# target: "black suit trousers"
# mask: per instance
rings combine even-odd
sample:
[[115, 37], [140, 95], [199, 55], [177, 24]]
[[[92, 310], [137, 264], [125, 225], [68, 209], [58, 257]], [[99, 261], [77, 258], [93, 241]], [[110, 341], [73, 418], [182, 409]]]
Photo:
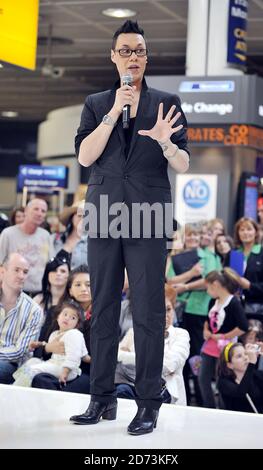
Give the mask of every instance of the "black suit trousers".
[[122, 290], [124, 281], [124, 272], [125, 266], [128, 274], [134, 330], [136, 361], [136, 380], [135, 385], [138, 399], [136, 399], [138, 406], [148, 406], [157, 410], [161, 404], [161, 378], [163, 362], [165, 318], [165, 304], [164, 291], [166, 256], [167, 255], [166, 238], [153, 238], [143, 239], [121, 238], [115, 239], [110, 238], [89, 238], [89, 264], [91, 280], [92, 309], [91, 332], [91, 391], [92, 399], [105, 403], [111, 402], [116, 395], [114, 382], [119, 340], [119, 322]]

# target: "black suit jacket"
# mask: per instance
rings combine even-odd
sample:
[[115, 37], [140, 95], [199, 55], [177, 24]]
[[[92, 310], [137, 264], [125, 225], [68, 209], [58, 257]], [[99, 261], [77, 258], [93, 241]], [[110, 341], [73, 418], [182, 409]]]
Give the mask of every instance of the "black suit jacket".
[[[156, 122], [159, 104], [164, 103], [164, 116], [174, 103], [177, 111], [181, 111], [182, 115], [175, 125], [183, 124], [183, 129], [172, 136], [172, 141], [188, 152], [186, 131], [187, 123], [181, 108], [179, 98], [174, 95], [147, 87], [144, 79], [135, 122], [134, 130], [127, 159], [125, 155], [125, 148], [126, 144], [122, 127], [121, 116], [118, 121], [101, 156], [93, 163], [88, 181], [87, 202], [93, 204], [100, 211], [105, 210], [106, 201], [105, 197], [108, 197], [108, 207], [115, 203], [125, 203], [130, 212], [132, 203], [147, 203], [152, 204], [159, 203], [163, 206], [167, 203], [171, 203], [170, 183], [167, 174], [167, 160], [163, 155], [160, 145], [149, 137], [139, 136], [138, 129], [151, 129]], [[113, 89], [87, 96], [82, 114], [81, 121], [75, 140], [76, 154], [78, 155], [80, 145], [83, 139], [96, 129], [101, 122], [104, 115], [108, 113], [114, 104], [116, 89], [120, 86], [118, 81]], [[105, 233], [106, 223], [102, 230], [98, 222], [98, 233]], [[109, 216], [108, 226], [115, 216]], [[151, 236], [156, 229], [152, 227]]]

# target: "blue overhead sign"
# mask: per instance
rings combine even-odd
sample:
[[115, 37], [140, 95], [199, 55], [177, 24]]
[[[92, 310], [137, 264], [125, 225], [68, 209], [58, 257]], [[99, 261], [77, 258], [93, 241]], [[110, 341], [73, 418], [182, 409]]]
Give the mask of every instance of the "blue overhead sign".
[[236, 76], [230, 76], [224, 80], [219, 76], [215, 76], [211, 81], [210, 77], [202, 77], [198, 76], [189, 78], [184, 76], [147, 76], [147, 82], [148, 86], [168, 92], [173, 93], [178, 93], [181, 99], [181, 106], [186, 116], [189, 125], [194, 124], [247, 124], [257, 126], [263, 128], [263, 78], [255, 75], [238, 75]]
[[49, 166], [27, 165], [20, 165], [17, 180], [17, 190], [18, 192], [22, 191], [24, 186], [31, 188], [38, 188], [50, 190], [53, 189], [55, 190], [59, 188], [67, 188], [68, 180], [68, 168], [64, 166]]
[[244, 67], [246, 65], [247, 51], [247, 46], [246, 42], [247, 30], [248, 2], [247, 0], [229, 0], [229, 8], [228, 31], [228, 43], [227, 58], [227, 62]]
[[209, 80], [205, 81], [183, 81], [180, 83], [179, 90], [180, 93], [206, 93], [235, 92], [235, 82], [232, 80], [226, 80], [216, 81]]

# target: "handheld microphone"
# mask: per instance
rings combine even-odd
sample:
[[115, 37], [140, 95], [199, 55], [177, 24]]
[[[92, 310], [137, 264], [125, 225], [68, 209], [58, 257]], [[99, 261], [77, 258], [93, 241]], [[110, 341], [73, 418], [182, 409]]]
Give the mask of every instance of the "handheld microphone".
[[[130, 105], [128, 104], [123, 107], [122, 119], [123, 129], [127, 129], [129, 128], [130, 118]], [[127, 85], [131, 86], [132, 82], [132, 75], [128, 74], [121, 76], [121, 80], [122, 86]]]

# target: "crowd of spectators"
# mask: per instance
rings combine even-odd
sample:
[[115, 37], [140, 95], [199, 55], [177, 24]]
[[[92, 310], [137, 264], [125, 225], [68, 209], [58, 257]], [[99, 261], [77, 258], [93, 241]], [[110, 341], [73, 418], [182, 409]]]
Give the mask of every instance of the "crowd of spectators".
[[[167, 258], [165, 294], [166, 312], [166, 324], [164, 342], [163, 381], [162, 402], [180, 405], [195, 405], [213, 408], [217, 407], [239, 411], [262, 412], [263, 407], [263, 200], [259, 199], [258, 222], [244, 216], [236, 222], [233, 233], [227, 233], [224, 222], [219, 218], [186, 225], [176, 231]], [[87, 262], [88, 240], [82, 229], [84, 206], [83, 200], [66, 208], [60, 215], [61, 231], [52, 232], [46, 222], [47, 204], [43, 199], [33, 198], [26, 206], [14, 209], [9, 219], [4, 217], [0, 237], [0, 383], [29, 386], [67, 392], [90, 393], [90, 363], [93, 359], [90, 344], [90, 327], [92, 320], [92, 301], [90, 287], [89, 270]], [[135, 348], [133, 335], [132, 306], [130, 299], [128, 277], [126, 272], [124, 284], [119, 324], [119, 349], [115, 380], [118, 398], [136, 399], [135, 376]]]

